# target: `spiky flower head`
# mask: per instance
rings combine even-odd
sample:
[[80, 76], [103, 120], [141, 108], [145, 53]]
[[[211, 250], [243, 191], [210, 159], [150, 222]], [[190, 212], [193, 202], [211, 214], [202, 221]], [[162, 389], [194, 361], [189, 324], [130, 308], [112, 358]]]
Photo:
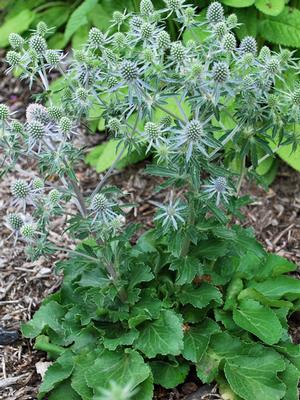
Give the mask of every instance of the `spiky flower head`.
[[126, 39], [125, 35], [121, 32], [116, 32], [113, 36], [113, 43], [116, 47], [120, 49], [124, 48], [124, 47], [126, 43]]
[[126, 18], [124, 14], [119, 11], [115, 11], [113, 12], [112, 21], [119, 26], [124, 22], [125, 18]]
[[182, 4], [182, 0], [165, 0], [165, 2], [167, 9], [171, 11], [171, 12], [175, 12], [181, 9]]
[[182, 44], [180, 41], [172, 43], [171, 50], [171, 56], [175, 62], [181, 63], [185, 60], [185, 56], [186, 52], [185, 53], [185, 48]]
[[24, 130], [24, 128], [23, 124], [19, 121], [14, 119], [14, 120], [11, 121], [10, 126], [11, 130], [14, 132], [19, 134], [23, 134]]
[[40, 190], [44, 189], [44, 182], [41, 178], [37, 177], [36, 176], [33, 180], [31, 186], [32, 184], [32, 189], [35, 191], [42, 191]]
[[256, 55], [257, 51], [257, 43], [255, 38], [251, 36], [245, 36], [247, 37], [243, 38], [240, 44], [240, 50], [242, 54], [251, 53], [254, 55]]
[[235, 50], [236, 48], [236, 40], [235, 35], [231, 33], [227, 33], [223, 38], [223, 40], [222, 42], [224, 50], [231, 52]]
[[10, 33], [8, 38], [9, 42], [10, 45], [13, 49], [18, 50], [22, 49], [24, 44], [24, 40], [19, 34], [15, 33]]
[[274, 75], [280, 71], [280, 62], [278, 58], [276, 57], [272, 57], [271, 60], [270, 58], [266, 64], [266, 70], [268, 74], [273, 75]]
[[120, 131], [122, 126], [121, 122], [118, 118], [112, 117], [114, 118], [110, 118], [107, 124], [109, 130], [115, 133], [121, 132]]
[[293, 92], [291, 94], [291, 100], [293, 104], [294, 105], [298, 107], [300, 107], [300, 88], [298, 88]]
[[196, 142], [200, 140], [203, 135], [204, 132], [202, 123], [198, 120], [196, 119], [194, 119], [190, 121], [186, 127], [185, 132], [186, 135], [189, 142]]
[[141, 14], [147, 16], [151, 15], [154, 11], [154, 7], [151, 0], [141, 0], [140, 5], [140, 10]]
[[158, 48], [163, 49], [167, 49], [170, 47], [171, 43], [171, 39], [169, 33], [163, 30], [159, 32], [156, 39], [157, 41]]
[[15, 67], [19, 65], [21, 60], [21, 55], [15, 51], [11, 50], [12, 51], [8, 51], [6, 55], [6, 61], [13, 67]]
[[11, 187], [11, 192], [13, 196], [17, 199], [24, 199], [30, 194], [30, 190], [29, 186], [26, 181], [19, 179], [15, 181], [14, 181]]
[[167, 115], [163, 117], [162, 117], [160, 121], [160, 125], [164, 128], [170, 127], [172, 124], [173, 120], [171, 116]]
[[109, 202], [105, 195], [100, 193], [97, 194], [93, 196], [95, 197], [92, 198], [91, 205], [92, 210], [96, 212], [103, 212], [103, 213], [107, 210], [109, 206]]
[[196, 62], [191, 65], [191, 77], [194, 78], [198, 78], [200, 76], [203, 71], [203, 66], [201, 62]]
[[59, 122], [59, 129], [64, 135], [68, 135], [70, 132], [72, 128], [72, 122], [69, 118], [64, 116], [64, 117], [61, 118]]
[[90, 29], [88, 38], [89, 44], [90, 44], [92, 48], [98, 48], [102, 46], [105, 40], [103, 33], [97, 28], [94, 27]]
[[45, 54], [45, 58], [46, 58], [48, 64], [52, 66], [57, 66], [59, 65], [61, 60], [59, 52], [55, 50], [47, 50]]
[[161, 135], [161, 130], [160, 125], [152, 122], [147, 122], [144, 127], [145, 135], [150, 139], [156, 139], [160, 137]]
[[227, 18], [226, 23], [227, 21], [227, 25], [229, 29], [233, 29], [237, 27], [238, 23], [238, 19], [236, 14], [232, 13], [234, 14], [230, 14]]
[[35, 238], [37, 232], [36, 231], [36, 224], [32, 223], [24, 223], [20, 230], [20, 232], [22, 236], [26, 241], [30, 241]]
[[192, 7], [187, 7], [184, 11], [184, 13], [187, 19], [192, 20], [193, 20], [193, 19], [195, 16], [195, 9]]
[[280, 54], [279, 52], [279, 57], [281, 64], [285, 65], [287, 63], [291, 60], [293, 52], [288, 49], [281, 49]]
[[27, 126], [27, 131], [30, 137], [34, 139], [35, 140], [39, 140], [43, 138], [45, 134], [45, 128], [43, 124], [39, 121], [35, 120], [30, 121]]
[[227, 63], [222, 61], [218, 62], [216, 62], [213, 64], [212, 73], [213, 78], [215, 82], [219, 83], [223, 83], [227, 81], [230, 75], [229, 67]]
[[279, 100], [277, 95], [272, 93], [273, 94], [269, 94], [268, 99], [268, 106], [271, 108], [275, 108], [277, 107], [279, 102], [278, 100]]
[[40, 34], [36, 34], [32, 36], [31, 37], [29, 40], [29, 47], [35, 51], [38, 55], [41, 55], [45, 53], [47, 49], [47, 45], [46, 41], [43, 36], [39, 35]]
[[119, 82], [117, 78], [113, 76], [111, 76], [107, 78], [107, 85], [108, 89], [111, 89], [118, 85], [118, 81]]
[[28, 122], [37, 121], [42, 122], [40, 123], [47, 124], [49, 121], [49, 116], [47, 108], [40, 104], [36, 103], [32, 103], [31, 105], [30, 103], [26, 110], [26, 118]]
[[81, 87], [77, 88], [75, 93], [76, 99], [77, 99], [82, 103], [86, 103], [87, 99], [88, 99], [89, 93], [85, 88]]
[[130, 26], [132, 30], [133, 31], [135, 32], [140, 30], [138, 29], [142, 28], [141, 27], [144, 21], [141, 17], [137, 16], [133, 16], [130, 20]]
[[154, 28], [152, 24], [146, 22], [144, 23], [143, 23], [140, 29], [141, 37], [144, 39], [149, 39], [151, 38], [153, 34], [153, 30]]
[[4, 104], [0, 104], [0, 120], [3, 121], [7, 120], [10, 114], [10, 111], [8, 106]]
[[50, 106], [48, 109], [48, 114], [50, 119], [54, 121], [59, 121], [62, 117], [63, 114], [61, 108], [57, 106]]
[[208, 198], [216, 197], [216, 204], [218, 207], [222, 199], [225, 203], [229, 203], [227, 197], [233, 194], [231, 190], [228, 186], [227, 180], [226, 178], [221, 176], [221, 177], [214, 178], [210, 179], [210, 183], [204, 186], [206, 194], [207, 192]]
[[47, 33], [48, 32], [48, 28], [47, 24], [43, 21], [40, 21], [37, 25], [37, 32], [39, 35], [44, 37]]
[[263, 61], [267, 61], [271, 56], [271, 52], [269, 47], [267, 46], [263, 46], [260, 51], [259, 54], [259, 59]]
[[20, 229], [23, 225], [23, 220], [20, 214], [14, 213], [9, 213], [7, 217], [7, 221], [10, 227], [13, 231], [19, 231]]
[[53, 189], [49, 192], [48, 197], [49, 201], [51, 205], [55, 206], [59, 203], [60, 197], [60, 193], [57, 189]]
[[219, 2], [215, 1], [208, 6], [206, 17], [211, 24], [214, 24], [220, 22], [224, 20], [224, 11], [223, 7]]
[[144, 49], [142, 53], [143, 60], [148, 63], [152, 63], [153, 61], [153, 55], [154, 57], [153, 50], [149, 47], [148, 47]]
[[255, 57], [253, 53], [246, 53], [242, 56], [241, 63], [246, 66], [250, 66], [253, 65], [254, 61], [255, 61]]
[[137, 66], [136, 63], [133, 62], [129, 60], [125, 60], [121, 63], [120, 68], [120, 73], [123, 79], [127, 82], [131, 82], [135, 81], [138, 77], [139, 75], [139, 71]]
[[226, 33], [227, 32], [227, 28], [226, 24], [222, 21], [223, 22], [219, 22], [214, 25], [213, 28], [215, 34], [218, 39], [222, 39]]

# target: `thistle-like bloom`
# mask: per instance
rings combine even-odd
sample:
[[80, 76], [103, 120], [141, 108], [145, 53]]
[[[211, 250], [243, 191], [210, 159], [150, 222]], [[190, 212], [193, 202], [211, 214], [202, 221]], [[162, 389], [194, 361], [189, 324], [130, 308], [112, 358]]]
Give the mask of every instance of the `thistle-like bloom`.
[[26, 181], [19, 179], [15, 181], [14, 181], [11, 187], [11, 192], [14, 199], [13, 200], [13, 205], [15, 205], [21, 208], [25, 211], [25, 209], [27, 204], [32, 204], [32, 194], [30, 188], [30, 187]]
[[151, 122], [147, 122], [144, 128], [144, 132], [141, 134], [142, 138], [146, 139], [148, 143], [148, 146], [146, 152], [148, 152], [151, 148], [152, 147], [158, 147], [161, 143], [166, 141], [167, 140], [163, 137], [163, 133], [167, 130], [162, 128], [159, 124]]
[[110, 201], [105, 195], [101, 193], [96, 193], [91, 200], [91, 201], [89, 209], [91, 210], [91, 215], [94, 216], [93, 223], [97, 221], [101, 222], [108, 223], [118, 215], [117, 213], [113, 211], [113, 207], [117, 205], [116, 204]]
[[225, 203], [228, 203], [228, 197], [232, 195], [232, 190], [228, 186], [228, 185], [227, 181], [225, 177], [218, 177], [216, 178], [212, 178], [210, 179], [210, 183], [206, 185], [203, 185], [204, 191], [207, 195], [208, 199], [213, 198], [211, 197], [216, 197], [216, 205], [219, 206], [222, 199]]
[[179, 199], [173, 200], [173, 193], [171, 193], [169, 204], [165, 205], [161, 203], [154, 202], [152, 203], [158, 207], [157, 215], [154, 218], [155, 221], [160, 221], [163, 228], [167, 229], [171, 226], [174, 230], [178, 229], [179, 224], [184, 224], [185, 220], [184, 218], [185, 216], [186, 205]]

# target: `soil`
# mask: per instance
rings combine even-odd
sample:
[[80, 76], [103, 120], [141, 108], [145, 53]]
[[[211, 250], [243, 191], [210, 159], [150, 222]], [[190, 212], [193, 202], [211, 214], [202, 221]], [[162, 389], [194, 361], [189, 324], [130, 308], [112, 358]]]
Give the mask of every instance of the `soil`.
[[[22, 160], [15, 172], [1, 179], [0, 186], [0, 327], [12, 331], [18, 331], [22, 322], [29, 320], [43, 299], [58, 288], [62, 278], [53, 272], [55, 261], [66, 256], [63, 253], [52, 259], [41, 259], [35, 262], [28, 262], [23, 253], [23, 245], [19, 243], [15, 245], [12, 239], [7, 240], [8, 230], [2, 228], [2, 218], [11, 209], [10, 188], [12, 178], [25, 176], [33, 173], [34, 165]], [[245, 219], [242, 224], [253, 227], [257, 237], [269, 251], [282, 255], [300, 265], [300, 174], [282, 164], [279, 169], [276, 179], [267, 192], [249, 183], [244, 183], [243, 192], [251, 194], [254, 202], [245, 209]], [[36, 371], [45, 365], [46, 360], [44, 354], [33, 349], [31, 342], [19, 336], [13, 343], [0, 347], [0, 399], [20, 400], [35, 399], [41, 377]], [[137, 204], [136, 208], [127, 209], [126, 219], [139, 221], [146, 226], [151, 226], [151, 218], [154, 213], [152, 200], [163, 200], [164, 192], [158, 195], [153, 191], [159, 180], [142, 174], [145, 162], [129, 167], [123, 171], [117, 171], [110, 180], [121, 187], [126, 197], [126, 201]], [[167, 391], [157, 387], [154, 400], [173, 400], [178, 399], [195, 400], [220, 398], [215, 387], [204, 385], [193, 377], [189, 377], [188, 382], [176, 389]], [[12, 111], [19, 110], [19, 116], [23, 115], [30, 98], [27, 87], [11, 76], [5, 76], [3, 64], [0, 68], [0, 103], [5, 102], [11, 106]], [[83, 163], [78, 168], [78, 176], [86, 192], [91, 191], [100, 177]], [[83, 133], [80, 140], [85, 144], [87, 152], [95, 143], [103, 141], [103, 135], [87, 135]], [[63, 240], [68, 243], [68, 237], [63, 235], [59, 228], [62, 221], [58, 219], [55, 223], [51, 235], [53, 241], [59, 244]], [[290, 322], [290, 329], [295, 342], [300, 343], [300, 335], [299, 316], [295, 316]]]

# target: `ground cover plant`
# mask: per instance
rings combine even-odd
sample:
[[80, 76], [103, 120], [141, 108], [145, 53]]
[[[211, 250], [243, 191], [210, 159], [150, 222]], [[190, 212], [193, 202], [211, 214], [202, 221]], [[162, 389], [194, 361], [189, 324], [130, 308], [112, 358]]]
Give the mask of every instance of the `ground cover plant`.
[[[0, 107], [1, 125], [2, 173], [10, 173], [19, 157], [35, 158], [40, 169], [34, 179], [12, 181], [11, 190], [16, 213], [7, 215], [6, 223], [15, 239], [25, 241], [27, 255], [33, 259], [62, 250], [69, 252], [69, 258], [56, 266], [65, 275], [62, 287], [45, 300], [32, 319], [22, 329], [24, 336], [35, 340], [36, 348], [45, 351], [54, 362], [49, 368], [40, 389], [39, 398], [102, 399], [152, 399], [154, 383], [169, 389], [183, 383], [191, 370], [204, 383], [216, 381], [222, 393], [230, 399], [261, 400], [277, 399], [296, 400], [300, 366], [300, 349], [291, 340], [288, 329], [288, 318], [299, 306], [300, 282], [286, 274], [296, 269], [296, 265], [274, 254], [268, 254], [256, 240], [250, 228], [244, 229], [235, 220], [242, 218], [241, 207], [251, 200], [238, 194], [245, 176], [256, 177], [255, 169], [273, 154], [272, 142], [279, 146], [296, 145], [294, 131], [285, 128], [296, 125], [299, 117], [299, 83], [286, 81], [285, 74], [296, 69], [292, 53], [284, 49], [275, 53], [265, 46], [258, 54], [255, 38], [246, 36], [239, 44], [232, 31], [238, 24], [235, 14], [225, 18], [221, 4], [215, 1], [209, 6], [205, 22], [197, 22], [194, 9], [183, 1], [166, 1], [163, 9], [155, 10], [150, 0], [142, 0], [139, 13], [121, 15], [112, 25], [122, 30], [111, 34], [92, 27], [87, 42], [68, 64], [62, 52], [48, 49], [45, 37], [48, 27], [41, 22], [27, 41], [15, 33], [10, 36], [11, 49], [6, 56], [11, 68], [22, 68], [22, 77], [30, 82], [37, 79], [45, 90], [27, 109], [25, 125], [16, 119], [5, 104]], [[121, 209], [128, 206], [119, 190], [107, 183], [113, 169], [124, 153], [138, 153], [144, 147], [155, 155], [152, 165], [147, 166], [145, 173], [161, 177], [161, 184], [157, 189], [166, 192], [166, 203], [158, 204], [152, 228], [137, 237], [138, 226], [127, 224]], [[76, 164], [83, 154], [73, 143], [91, 107], [98, 107], [112, 136], [119, 140], [115, 162], [91, 193], [83, 193], [76, 175]], [[201, 26], [207, 39], [199, 44], [197, 37], [186, 42], [171, 40], [163, 25], [167, 17], [173, 18], [185, 28]], [[52, 217], [65, 214], [65, 228], [78, 244], [75, 250], [53, 245], [48, 235]], [[49, 86], [47, 71], [57, 69], [64, 77], [65, 84], [53, 100]], [[228, 168], [228, 161], [239, 160], [239, 174]], [[233, 126], [226, 128], [223, 122], [229, 118]], [[256, 148], [261, 148], [265, 153], [261, 158]], [[232, 148], [224, 154], [224, 147]]]

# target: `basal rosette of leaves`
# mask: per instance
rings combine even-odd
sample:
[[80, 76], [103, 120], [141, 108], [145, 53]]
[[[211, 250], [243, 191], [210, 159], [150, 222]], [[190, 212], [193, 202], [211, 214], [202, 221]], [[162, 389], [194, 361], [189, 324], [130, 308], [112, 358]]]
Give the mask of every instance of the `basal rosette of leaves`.
[[[236, 16], [225, 17], [221, 3], [213, 2], [208, 9], [205, 21], [199, 23], [194, 9], [181, 0], [166, 0], [163, 9], [155, 10], [150, 0], [142, 0], [139, 13], [122, 13], [107, 32], [92, 27], [86, 44], [68, 60], [62, 51], [49, 49], [45, 38], [48, 27], [42, 22], [27, 40], [16, 34], [10, 35], [11, 50], [7, 53], [8, 71], [19, 69], [24, 80], [41, 85], [44, 90], [37, 103], [28, 105], [25, 124], [17, 120], [6, 105], [0, 104], [2, 173], [11, 173], [19, 159], [28, 157], [35, 160], [40, 176], [12, 180], [11, 194], [16, 213], [7, 215], [5, 223], [14, 238], [24, 243], [27, 255], [33, 259], [60, 251], [69, 252], [69, 258], [56, 266], [65, 276], [59, 291], [46, 298], [32, 320], [22, 326], [24, 336], [35, 340], [35, 347], [46, 352], [54, 362], [49, 368], [40, 389], [39, 398], [59, 399], [64, 398], [90, 400], [152, 400], [154, 383], [169, 388], [182, 384], [191, 370], [203, 383], [218, 381], [220, 390], [228, 399], [261, 400], [296, 400], [300, 366], [300, 348], [293, 343], [288, 330], [288, 319], [300, 306], [300, 281], [287, 274], [296, 270], [297, 266], [276, 255], [266, 253], [249, 229], [243, 228], [234, 221], [242, 218], [241, 208], [252, 200], [238, 195], [245, 176], [257, 178], [256, 169], [272, 157], [276, 149], [297, 145], [294, 128], [300, 119], [300, 84], [285, 78], [298, 71], [292, 52], [283, 49], [276, 53], [265, 47], [258, 53], [256, 39], [248, 36], [238, 43], [232, 31], [238, 24]], [[147, 166], [145, 172], [161, 179], [156, 191], [165, 191], [165, 201], [152, 203], [157, 208], [151, 230], [136, 225], [128, 226], [122, 209], [128, 206], [125, 195], [117, 188], [107, 185], [113, 170], [126, 154], [141, 154], [142, 150], [154, 152], [153, 164]], [[96, 109], [105, 122], [106, 129], [118, 143], [114, 162], [93, 191], [83, 191], [75, 170], [83, 155], [74, 140], [89, 119], [90, 109]], [[200, 43], [195, 39], [172, 41], [164, 27], [167, 18], [172, 18], [185, 29], [201, 27], [207, 38]], [[65, 216], [63, 228], [76, 243], [75, 249], [53, 243], [51, 233], [56, 216]], [[50, 70], [56, 70], [64, 77], [55, 93], [51, 91], [48, 78]], [[238, 172], [231, 166], [235, 162]]]

